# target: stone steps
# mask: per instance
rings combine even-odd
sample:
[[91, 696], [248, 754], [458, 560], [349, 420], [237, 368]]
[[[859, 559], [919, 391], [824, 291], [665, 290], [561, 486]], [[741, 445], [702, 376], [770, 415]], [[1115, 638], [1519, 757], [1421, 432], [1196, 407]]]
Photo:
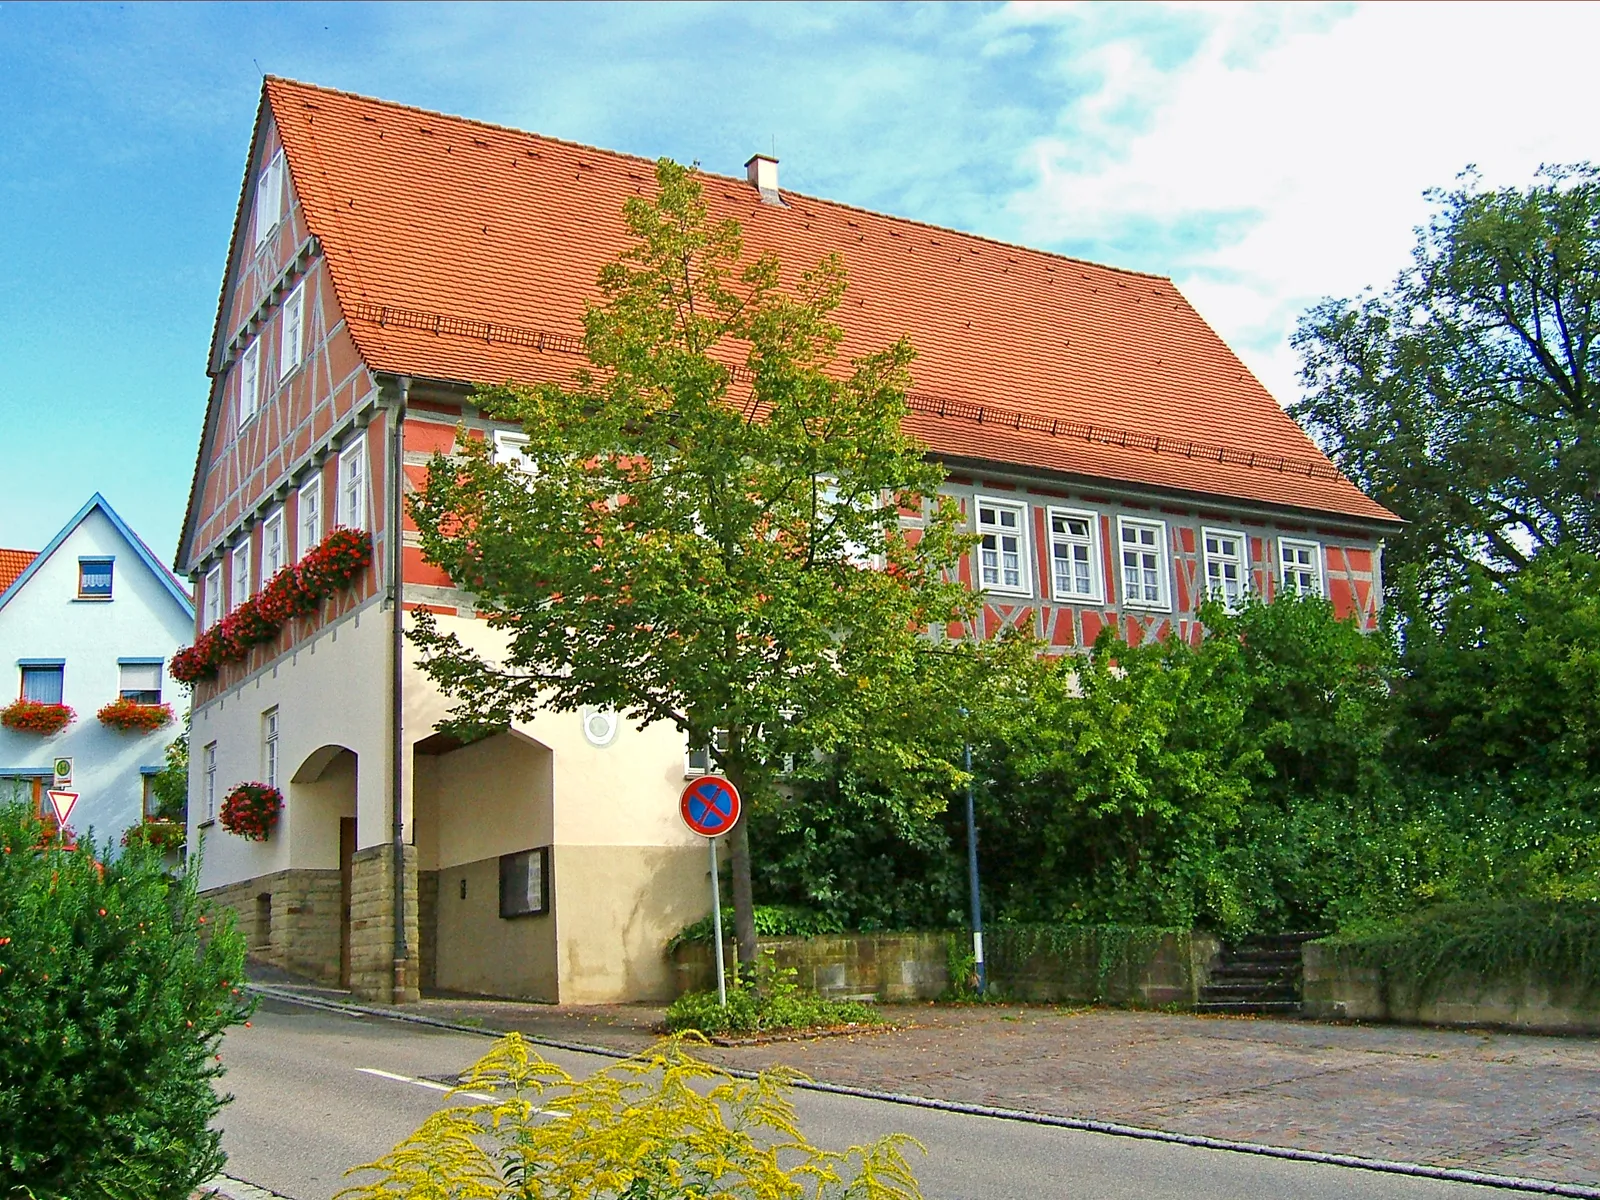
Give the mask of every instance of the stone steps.
[[1224, 947], [1201, 992], [1195, 1011], [1203, 1013], [1246, 1015], [1298, 1015], [1302, 1003], [1302, 967], [1301, 944], [1320, 935], [1312, 931], [1251, 937]]

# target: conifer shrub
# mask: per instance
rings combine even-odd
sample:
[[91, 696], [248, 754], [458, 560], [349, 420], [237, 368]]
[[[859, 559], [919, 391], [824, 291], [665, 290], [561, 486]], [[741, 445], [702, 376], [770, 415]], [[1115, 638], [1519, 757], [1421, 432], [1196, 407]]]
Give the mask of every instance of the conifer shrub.
[[66, 850], [22, 802], [0, 805], [0, 1196], [52, 1200], [183, 1200], [224, 1165], [219, 1132], [207, 1127], [222, 1103], [212, 1084], [223, 1070], [216, 1052], [223, 1031], [249, 1013], [240, 988], [245, 944], [227, 921], [208, 926], [192, 873], [174, 880], [163, 872], [159, 851], [133, 842], [114, 860], [87, 837]]
[[335, 1200], [397, 1200], [401, 1197], [472, 1197], [480, 1200], [681, 1200], [686, 1197], [753, 1200], [917, 1200], [922, 1196], [904, 1153], [915, 1141], [900, 1135], [836, 1152], [817, 1147], [803, 1137], [786, 1092], [800, 1076], [784, 1067], [768, 1070], [753, 1079], [739, 1079], [690, 1055], [684, 1039], [671, 1039], [579, 1082], [535, 1053], [513, 1032], [465, 1074], [455, 1092], [480, 1102], [441, 1109], [388, 1155], [351, 1171], [376, 1177], [339, 1193]]

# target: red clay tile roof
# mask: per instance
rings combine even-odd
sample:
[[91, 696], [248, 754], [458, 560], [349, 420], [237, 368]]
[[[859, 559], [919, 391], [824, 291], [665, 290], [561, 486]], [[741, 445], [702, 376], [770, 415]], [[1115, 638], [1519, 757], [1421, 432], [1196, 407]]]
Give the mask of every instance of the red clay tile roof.
[[[840, 314], [846, 356], [877, 349], [906, 334], [917, 349], [911, 429], [943, 457], [982, 459], [1384, 521], [1396, 519], [1342, 476], [1166, 278], [1100, 266], [788, 192], [783, 207], [766, 204], [744, 180], [705, 175], [705, 195], [715, 218], [734, 217], [742, 224], [749, 253], [776, 252], [788, 278], [834, 251], [846, 262], [850, 286]], [[651, 161], [270, 77], [265, 91], [310, 228], [320, 240], [350, 331], [375, 370], [468, 382], [566, 381], [578, 363], [584, 301], [597, 296], [596, 274], [627, 242], [620, 212], [625, 198], [654, 188]]]
[[37, 551], [8, 549], [0, 548], [0, 595], [5, 592], [27, 568], [37, 555]]

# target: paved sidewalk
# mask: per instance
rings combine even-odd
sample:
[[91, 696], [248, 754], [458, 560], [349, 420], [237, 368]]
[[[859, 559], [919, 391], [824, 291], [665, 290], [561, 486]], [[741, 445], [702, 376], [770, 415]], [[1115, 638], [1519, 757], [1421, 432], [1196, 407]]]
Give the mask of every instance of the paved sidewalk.
[[[708, 1049], [706, 1056], [729, 1066], [754, 1070], [781, 1062], [827, 1082], [1243, 1141], [1585, 1184], [1600, 1183], [1600, 1040], [1385, 1026], [1337, 1025], [1095, 1009], [889, 1005], [883, 1011], [902, 1027], [888, 1032]], [[564, 1007], [482, 1000], [431, 998], [406, 1010], [437, 1019], [632, 1052], [652, 1044], [663, 1009], [651, 1006]]]

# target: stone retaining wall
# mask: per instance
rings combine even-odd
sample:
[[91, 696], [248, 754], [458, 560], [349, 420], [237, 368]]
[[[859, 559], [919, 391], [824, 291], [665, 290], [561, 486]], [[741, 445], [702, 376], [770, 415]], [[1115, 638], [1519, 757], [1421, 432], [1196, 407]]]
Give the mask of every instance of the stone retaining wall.
[[203, 897], [215, 907], [233, 910], [236, 926], [245, 937], [248, 955], [272, 965], [338, 987], [340, 959], [340, 880], [338, 870], [289, 869], [207, 891]]
[[1553, 987], [1538, 979], [1489, 980], [1467, 973], [1447, 974], [1424, 992], [1413, 981], [1392, 979], [1380, 969], [1355, 965], [1332, 947], [1308, 942], [1303, 948], [1304, 974], [1304, 1014], [1314, 1019], [1380, 1021], [1451, 1026], [1493, 1026], [1540, 1032], [1600, 1034], [1600, 996], [1586, 996], [1576, 987]]
[[[1210, 961], [1220, 949], [1215, 939], [1203, 934], [1169, 933], [1131, 958], [1123, 956], [1102, 973], [1098, 943], [1089, 937], [1069, 956], [1038, 952], [1015, 964], [1003, 960], [991, 965], [990, 982], [1007, 997], [1043, 1002], [1102, 1001], [1146, 1007], [1195, 1004]], [[797, 969], [797, 983], [826, 997], [901, 1001], [934, 1000], [949, 988], [949, 953], [954, 938], [966, 949], [968, 934], [908, 933], [761, 939], [760, 949], [774, 951], [777, 967]], [[712, 946], [705, 943], [681, 944], [673, 952], [676, 994], [713, 989], [715, 984]], [[731, 940], [724, 951], [730, 968], [736, 957]]]
[[990, 979], [1010, 997], [1037, 1002], [1097, 1002], [1138, 1007], [1194, 1006], [1206, 981], [1211, 964], [1221, 950], [1216, 938], [1200, 932], [1166, 932], [1155, 938], [1102, 945], [1102, 939], [1111, 936], [1089, 926], [1061, 950], [1039, 949], [1023, 957], [1010, 953], [1002, 934], [991, 938]]
[[[795, 968], [798, 973], [796, 983], [829, 998], [905, 1001], [934, 999], [948, 987], [948, 935], [940, 933], [912, 934], [829, 935], [810, 938], [763, 938], [757, 943], [761, 951], [773, 950], [779, 969]], [[672, 954], [676, 994], [715, 989], [714, 952], [710, 943], [688, 943], [677, 946]], [[737, 960], [732, 940], [724, 948], [729, 971]]]

